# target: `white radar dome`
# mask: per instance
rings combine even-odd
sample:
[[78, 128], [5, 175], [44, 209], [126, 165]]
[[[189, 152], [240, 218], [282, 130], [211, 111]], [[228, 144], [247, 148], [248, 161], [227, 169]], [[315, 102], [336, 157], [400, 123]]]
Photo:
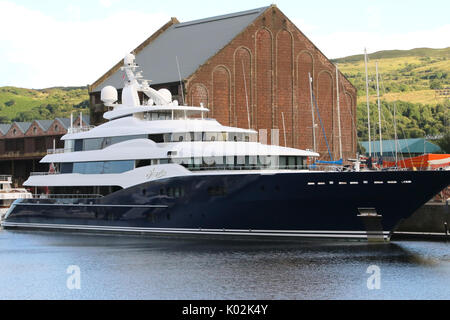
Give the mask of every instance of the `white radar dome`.
[[172, 103], [172, 96], [171, 92], [167, 89], [162, 89], [158, 90], [158, 92], [164, 99], [170, 103], [171, 101]]
[[126, 66], [130, 66], [135, 64], [136, 60], [135, 61], [135, 56], [132, 54], [127, 54], [124, 59], [124, 65]]
[[101, 91], [101, 97], [102, 103], [103, 101], [106, 106], [112, 106], [112, 104], [118, 100], [118, 94], [116, 88], [115, 88], [112, 86], [105, 86]]

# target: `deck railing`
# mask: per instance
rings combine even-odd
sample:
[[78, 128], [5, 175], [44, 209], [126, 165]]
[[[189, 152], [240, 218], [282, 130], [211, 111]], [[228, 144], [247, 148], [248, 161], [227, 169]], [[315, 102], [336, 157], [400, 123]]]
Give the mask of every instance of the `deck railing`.
[[61, 173], [57, 171], [53, 172], [32, 172], [31, 171], [30, 176], [42, 176], [53, 175], [57, 175]]
[[82, 127], [72, 127], [68, 129], [68, 134], [72, 134], [81, 132], [85, 132], [90, 130], [96, 127], [94, 126], [84, 126]]
[[47, 154], [60, 154], [64, 153], [73, 152], [73, 148], [63, 148], [55, 149], [51, 148], [53, 149], [47, 149]]
[[12, 176], [10, 175], [0, 175], [0, 181], [4, 181], [11, 182], [12, 180]]
[[103, 195], [97, 194], [33, 194], [33, 199], [94, 199], [103, 197]]

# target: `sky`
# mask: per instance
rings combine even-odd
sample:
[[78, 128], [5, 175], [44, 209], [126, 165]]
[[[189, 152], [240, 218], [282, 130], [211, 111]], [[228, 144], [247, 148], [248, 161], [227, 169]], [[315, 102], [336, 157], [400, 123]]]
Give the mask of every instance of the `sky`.
[[[183, 22], [271, 5], [271, 1], [249, 0], [206, 1], [202, 0], [34, 0], [0, 0], [0, 86], [11, 86], [31, 88], [45, 88], [55, 86], [84, 86], [95, 81], [115, 64], [173, 17]], [[280, 0], [273, 2], [330, 59], [363, 53], [365, 47], [370, 52], [395, 49], [410, 49], [420, 47], [443, 48], [450, 47], [450, 0], [379, 0], [375, 1], [363, 0], [320, 1], [290, 0]]]

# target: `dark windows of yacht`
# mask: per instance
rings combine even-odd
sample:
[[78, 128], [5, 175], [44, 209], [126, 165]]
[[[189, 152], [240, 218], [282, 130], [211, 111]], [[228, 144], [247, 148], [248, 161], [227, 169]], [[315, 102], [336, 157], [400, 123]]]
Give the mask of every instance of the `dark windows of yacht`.
[[126, 172], [134, 169], [153, 165], [157, 165], [173, 163], [181, 165], [191, 171], [214, 170], [253, 170], [276, 169], [283, 169], [298, 170], [305, 169], [305, 157], [297, 156], [225, 156], [218, 157], [205, 157], [183, 158], [148, 159], [132, 160], [106, 161], [66, 163], [57, 164], [57, 172], [64, 174], [74, 173], [85, 174], [116, 174]]
[[164, 143], [164, 134], [150, 134], [148, 137], [148, 138], [156, 143]]
[[165, 196], [163, 195], [173, 198], [180, 198], [184, 196], [185, 192], [183, 187], [179, 186], [175, 187], [160, 188], [160, 195]]
[[238, 156], [224, 157], [219, 157], [187, 158], [174, 158], [169, 162], [179, 164], [192, 171], [205, 170], [252, 170], [275, 169], [287, 169], [298, 170], [305, 169], [306, 162], [305, 157], [297, 156]]
[[208, 189], [207, 190], [209, 195], [214, 196], [222, 196], [226, 195], [226, 188], [223, 186], [211, 186], [213, 187], [208, 187]]
[[123, 161], [104, 161], [88, 162], [66, 163], [60, 163], [60, 173], [64, 174], [67, 173], [92, 174], [108, 174], [121, 173], [132, 170], [134, 169], [135, 161], [131, 160], [127, 160]]
[[94, 199], [96, 195], [105, 196], [114, 192], [122, 190], [122, 187], [118, 186], [50, 186], [48, 192], [55, 198], [60, 195], [67, 199], [72, 198], [78, 198], [74, 195], [82, 196], [83, 195], [88, 199], [90, 194]]
[[145, 167], [146, 166], [150, 166], [152, 163], [153, 162], [149, 159], [145, 159], [141, 160], [136, 160], [136, 163], [135, 168]]
[[178, 133], [151, 134], [147, 137], [156, 143], [184, 142], [204, 142], [225, 141], [244, 142], [248, 142], [252, 141], [256, 142], [257, 137], [256, 133], [215, 132], [182, 132]]
[[143, 135], [135, 135], [123, 136], [107, 137], [83, 139], [69, 140], [65, 140], [65, 145], [64, 149], [68, 151], [84, 151], [101, 150], [111, 145], [130, 140], [139, 139], [149, 139], [157, 143], [184, 142], [209, 142], [220, 141], [243, 142], [256, 142], [257, 137], [256, 133], [214, 132], [183, 132], [181, 133], [167, 133]]
[[84, 151], [99, 150], [107, 147], [114, 144], [130, 140], [139, 139], [147, 139], [147, 135], [131, 135], [127, 136], [105, 137], [98, 138], [82, 139], [76, 139], [74, 143], [73, 140], [65, 140], [65, 149], [71, 149], [73, 145], [73, 151]]

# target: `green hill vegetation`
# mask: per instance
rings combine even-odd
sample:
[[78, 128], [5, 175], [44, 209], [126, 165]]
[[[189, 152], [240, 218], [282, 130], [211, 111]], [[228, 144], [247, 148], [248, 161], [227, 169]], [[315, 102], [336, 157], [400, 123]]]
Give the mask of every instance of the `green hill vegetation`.
[[[441, 89], [450, 88], [450, 48], [440, 49], [419, 48], [405, 51], [401, 50], [381, 51], [368, 55], [369, 90], [370, 112], [372, 135], [378, 135], [378, 113], [376, 92], [375, 67], [377, 61], [380, 77], [380, 96], [382, 108], [382, 124], [383, 138], [390, 139], [394, 137], [393, 110], [396, 105], [397, 134], [399, 138], [434, 137], [441, 137], [449, 132], [450, 122], [450, 107], [449, 96], [440, 95]], [[358, 103], [357, 110], [358, 126], [358, 135], [360, 142], [368, 139], [364, 54], [347, 57], [333, 60], [333, 62], [338, 64], [340, 70], [358, 90]]]
[[13, 121], [31, 121], [35, 119], [53, 119], [56, 117], [70, 117], [70, 113], [74, 111], [77, 112], [83, 111], [85, 113], [89, 113], [89, 98], [87, 88], [83, 87], [59, 87], [35, 90], [36, 89], [27, 89], [12, 87], [0, 87], [0, 123], [9, 123]]

